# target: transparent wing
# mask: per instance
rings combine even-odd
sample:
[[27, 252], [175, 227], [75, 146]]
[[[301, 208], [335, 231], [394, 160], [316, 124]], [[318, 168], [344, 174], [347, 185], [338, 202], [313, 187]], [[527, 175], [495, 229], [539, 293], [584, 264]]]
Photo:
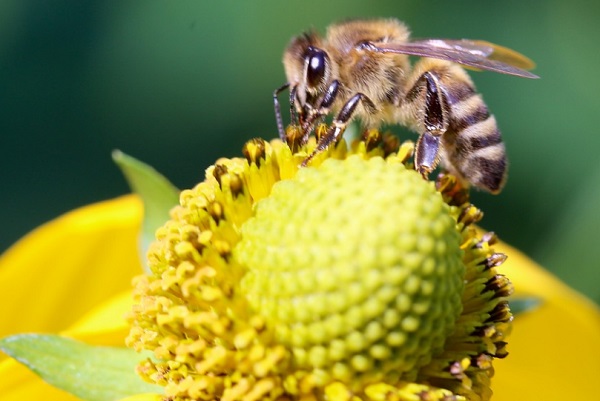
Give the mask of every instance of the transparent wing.
[[485, 41], [475, 40], [424, 39], [405, 43], [375, 42], [364, 43], [363, 47], [374, 52], [403, 54], [441, 59], [457, 63], [474, 68], [527, 78], [540, 78], [536, 75], [525, 70], [535, 68], [535, 63], [525, 56], [511, 49]]

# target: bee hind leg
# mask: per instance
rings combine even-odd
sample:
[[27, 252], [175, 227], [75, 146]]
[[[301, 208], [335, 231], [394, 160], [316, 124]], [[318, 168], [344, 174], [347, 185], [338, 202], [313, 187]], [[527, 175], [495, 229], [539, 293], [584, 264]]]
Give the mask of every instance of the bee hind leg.
[[438, 77], [435, 73], [428, 71], [421, 76], [411, 91], [421, 91], [425, 88], [423, 118], [423, 129], [417, 142], [415, 150], [415, 169], [425, 178], [439, 165], [440, 155], [441, 137], [446, 132], [449, 123], [448, 110], [449, 107]]
[[312, 158], [325, 150], [333, 143], [337, 143], [344, 132], [354, 113], [358, 104], [362, 101], [365, 106], [371, 110], [376, 110], [376, 107], [372, 101], [365, 95], [361, 93], [358, 93], [351, 98], [350, 98], [342, 108], [327, 131], [327, 133], [320, 138], [314, 151], [302, 162], [301, 166], [306, 167]]
[[433, 135], [428, 130], [420, 135], [415, 148], [415, 168], [426, 180], [429, 175], [437, 166], [439, 164], [440, 136]]

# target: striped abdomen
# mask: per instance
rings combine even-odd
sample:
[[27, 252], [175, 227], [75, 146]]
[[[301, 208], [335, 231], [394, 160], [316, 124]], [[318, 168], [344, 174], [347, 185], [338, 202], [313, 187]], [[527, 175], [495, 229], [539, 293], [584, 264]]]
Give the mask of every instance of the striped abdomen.
[[481, 96], [476, 93], [471, 83], [463, 80], [454, 80], [448, 83], [450, 76], [442, 80], [449, 110], [449, 123], [447, 132], [443, 135], [443, 154], [442, 161], [449, 170], [479, 188], [495, 193], [501, 190], [506, 177], [507, 165], [505, 148], [494, 116], [489, 113], [488, 109]]

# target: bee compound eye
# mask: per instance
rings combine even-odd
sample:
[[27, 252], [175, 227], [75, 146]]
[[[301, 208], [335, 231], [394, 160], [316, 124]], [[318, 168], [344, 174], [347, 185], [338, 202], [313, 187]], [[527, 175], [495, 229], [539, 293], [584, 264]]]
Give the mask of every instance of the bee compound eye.
[[317, 48], [309, 47], [306, 55], [307, 67], [307, 82], [310, 87], [314, 87], [319, 85], [322, 81], [325, 75], [326, 63], [326, 56], [325, 52]]

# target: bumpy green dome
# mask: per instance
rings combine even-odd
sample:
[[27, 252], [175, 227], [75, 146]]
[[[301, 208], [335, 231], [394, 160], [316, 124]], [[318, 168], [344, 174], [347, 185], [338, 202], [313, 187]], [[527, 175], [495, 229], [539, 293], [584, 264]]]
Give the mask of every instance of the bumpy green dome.
[[461, 311], [464, 270], [459, 234], [449, 208], [432, 184], [399, 163], [389, 163], [380, 158], [365, 160], [356, 156], [343, 161], [328, 159], [319, 168], [301, 169], [294, 179], [278, 182], [269, 197], [256, 204], [256, 215], [243, 226], [242, 237], [235, 250], [235, 258], [249, 269], [240, 285], [250, 304], [274, 332], [278, 342], [293, 349], [293, 363], [299, 368], [322, 372], [322, 381], [337, 379], [349, 384], [357, 376], [371, 380], [404, 380], [441, 350]]

